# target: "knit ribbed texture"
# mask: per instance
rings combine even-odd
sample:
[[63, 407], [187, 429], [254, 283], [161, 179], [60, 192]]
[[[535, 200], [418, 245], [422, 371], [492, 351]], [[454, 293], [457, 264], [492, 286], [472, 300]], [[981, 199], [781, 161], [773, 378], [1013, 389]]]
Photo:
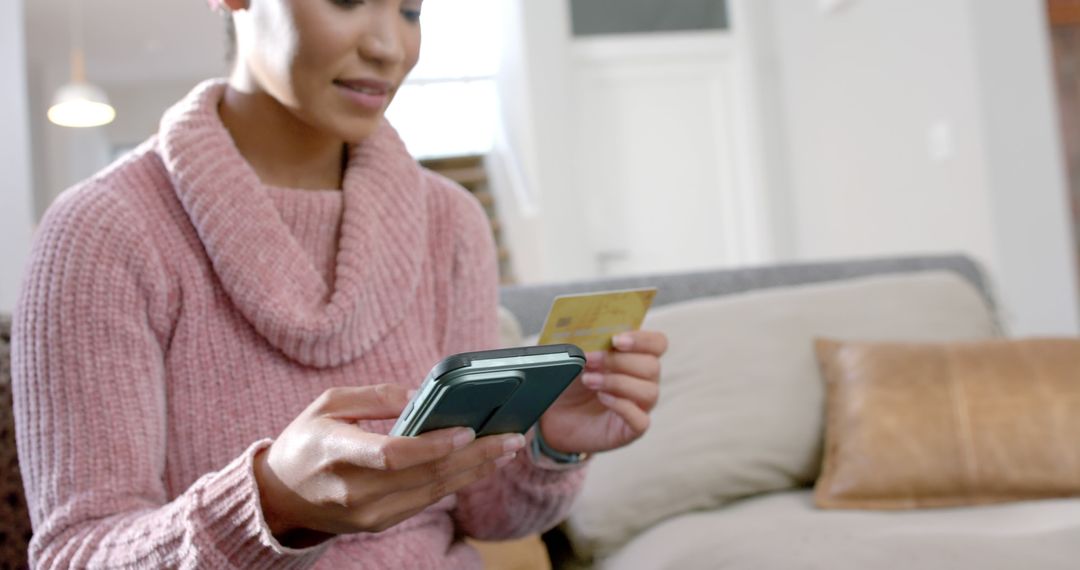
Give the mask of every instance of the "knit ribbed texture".
[[336, 258], [341, 221], [344, 204], [342, 192], [335, 190], [297, 190], [277, 188], [266, 188], [285, 225], [289, 228], [301, 248], [308, 256], [326, 285], [328, 291], [332, 291], [336, 272]]
[[[565, 516], [584, 474], [545, 471], [532, 466], [525, 454], [497, 474], [383, 533], [346, 535], [305, 551], [285, 549], [269, 534], [262, 519], [251, 464], [253, 456], [326, 388], [392, 382], [416, 388], [432, 365], [445, 354], [496, 346], [497, 279], [494, 250], [485, 213], [466, 191], [417, 166], [387, 123], [351, 151], [341, 194], [265, 188], [237, 150], [215, 111], [225, 84], [208, 81], [164, 115], [159, 135], [106, 171], [60, 196], [41, 224], [13, 326], [13, 385], [20, 460], [35, 530], [30, 554], [40, 567], [328, 568], [479, 568], [479, 556], [459, 540], [462, 533], [482, 538], [512, 537], [546, 528]], [[363, 429], [386, 434], [393, 420], [361, 422]]]

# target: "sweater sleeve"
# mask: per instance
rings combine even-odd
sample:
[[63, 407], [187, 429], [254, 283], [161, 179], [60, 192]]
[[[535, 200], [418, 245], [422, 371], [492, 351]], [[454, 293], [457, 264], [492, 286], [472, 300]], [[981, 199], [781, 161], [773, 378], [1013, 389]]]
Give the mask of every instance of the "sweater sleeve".
[[[467, 535], [478, 539], [491, 540], [516, 538], [551, 528], [565, 518], [583, 483], [584, 469], [569, 471], [556, 471], [544, 469], [533, 464], [526, 449], [519, 452], [516, 459], [489, 478], [479, 481], [457, 493], [457, 504], [452, 514], [459, 529]], [[465, 195], [465, 203], [457, 217], [455, 264], [452, 278], [450, 316], [446, 338], [445, 354], [494, 348], [498, 346], [497, 308], [498, 304], [498, 280], [497, 260], [491, 229], [487, 216], [479, 204]]]
[[34, 530], [29, 554], [34, 568], [168, 567], [199, 568], [284, 568], [309, 566], [325, 547], [300, 551], [284, 548], [274, 540], [263, 520], [252, 465], [252, 456], [269, 442], [256, 442], [227, 465], [206, 475], [172, 498], [164, 483], [166, 437], [166, 384], [164, 358], [177, 296], [145, 225], [114, 189], [92, 185], [68, 191], [48, 212], [36, 237], [14, 321], [12, 372], [18, 453]]

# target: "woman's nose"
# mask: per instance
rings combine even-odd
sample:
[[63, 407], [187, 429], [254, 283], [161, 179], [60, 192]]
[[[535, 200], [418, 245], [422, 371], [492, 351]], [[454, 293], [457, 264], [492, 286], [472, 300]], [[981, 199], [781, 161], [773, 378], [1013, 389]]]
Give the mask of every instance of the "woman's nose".
[[405, 35], [401, 27], [403, 22], [397, 11], [385, 10], [378, 17], [371, 20], [369, 26], [363, 31], [358, 47], [361, 56], [365, 59], [385, 65], [392, 65], [399, 64], [404, 61], [406, 56]]

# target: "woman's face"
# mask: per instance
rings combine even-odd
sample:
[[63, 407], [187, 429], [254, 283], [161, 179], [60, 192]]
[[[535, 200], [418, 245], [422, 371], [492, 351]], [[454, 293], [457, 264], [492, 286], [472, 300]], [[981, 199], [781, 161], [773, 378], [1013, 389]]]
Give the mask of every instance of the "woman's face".
[[350, 142], [362, 140], [374, 132], [391, 100], [418, 60], [421, 37], [419, 18], [422, 0], [247, 0], [247, 9], [234, 11], [237, 39], [237, 72], [248, 79], [249, 87], [265, 91], [305, 123], [333, 137]]

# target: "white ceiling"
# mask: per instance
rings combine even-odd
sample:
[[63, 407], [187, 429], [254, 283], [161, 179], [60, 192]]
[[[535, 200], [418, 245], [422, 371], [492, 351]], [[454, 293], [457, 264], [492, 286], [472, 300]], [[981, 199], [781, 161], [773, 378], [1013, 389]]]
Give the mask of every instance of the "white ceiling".
[[225, 33], [222, 19], [208, 8], [205, 0], [25, 0], [27, 58], [29, 67], [42, 76], [54, 75], [49, 70], [60, 69], [67, 73], [71, 41], [69, 11], [74, 2], [83, 2], [83, 30], [88, 77], [93, 82], [113, 84], [153, 81], [191, 81], [224, 74]]

